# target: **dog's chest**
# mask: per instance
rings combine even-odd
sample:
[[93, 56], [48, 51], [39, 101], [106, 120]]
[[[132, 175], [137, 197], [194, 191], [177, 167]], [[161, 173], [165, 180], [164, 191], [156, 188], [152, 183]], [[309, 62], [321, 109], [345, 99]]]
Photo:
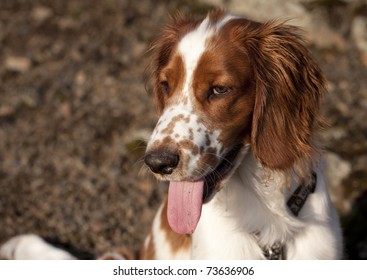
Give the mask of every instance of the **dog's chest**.
[[237, 227], [235, 221], [221, 217], [217, 217], [211, 213], [206, 213], [203, 209], [203, 218], [200, 222], [197, 229], [192, 237], [192, 258], [195, 259], [262, 259], [262, 251], [258, 243], [255, 239], [255, 236]]
[[[287, 242], [293, 233], [297, 231], [302, 227], [302, 223], [290, 215], [286, 208], [286, 198], [282, 192], [280, 192], [278, 186], [270, 187], [260, 194], [254, 190], [257, 186], [244, 186], [242, 179], [234, 174], [227, 186], [215, 196], [213, 200], [203, 207], [202, 216], [195, 232], [193, 235], [192, 258], [197, 259], [264, 259], [263, 248], [271, 246], [279, 242], [283, 244]], [[267, 205], [264, 201], [268, 201]]]

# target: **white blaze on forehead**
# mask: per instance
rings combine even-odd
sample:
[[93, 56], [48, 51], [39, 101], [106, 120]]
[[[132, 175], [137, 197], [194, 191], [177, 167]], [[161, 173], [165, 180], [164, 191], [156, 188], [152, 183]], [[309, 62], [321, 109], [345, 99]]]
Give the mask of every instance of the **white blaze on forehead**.
[[182, 97], [189, 97], [189, 103], [191, 100], [190, 95], [190, 91], [192, 84], [193, 74], [197, 66], [198, 62], [205, 51], [207, 46], [208, 40], [216, 33], [229, 21], [238, 17], [227, 15], [219, 21], [214, 24], [210, 21], [208, 17], [194, 30], [185, 35], [179, 43], [178, 46], [178, 51], [182, 56], [185, 67], [185, 71], [186, 75], [185, 79], [182, 93]]
[[178, 46], [178, 51], [182, 54], [186, 68], [186, 70], [194, 70], [196, 66], [198, 61], [204, 52], [206, 48], [207, 40], [220, 30], [227, 22], [238, 17], [231, 15], [226, 15], [226, 16], [215, 24], [215, 25], [210, 22], [209, 18], [206, 18], [199, 26], [199, 27], [185, 35], [180, 42]]
[[185, 70], [186, 75], [182, 92], [182, 98], [188, 98], [188, 103], [191, 107], [192, 100], [192, 96], [190, 96], [193, 74], [197, 66], [199, 60], [202, 55], [205, 51], [208, 39], [214, 34], [214, 30], [210, 23], [209, 19], [207, 17], [199, 26], [198, 28], [190, 32], [183, 37], [178, 46], [178, 51], [181, 55], [183, 59]]
[[239, 19], [240, 17], [233, 15], [227, 14], [224, 18], [217, 22], [216, 27], [217, 31], [219, 31], [225, 24], [231, 20], [235, 19]]
[[178, 50], [183, 57], [184, 62], [186, 70], [187, 76], [191, 76], [192, 72], [195, 68], [199, 59], [204, 52], [206, 48], [206, 43], [208, 38], [210, 38], [213, 34], [215, 30], [211, 27], [210, 22], [207, 17], [199, 26], [198, 28], [190, 32], [183, 37], [178, 46]]

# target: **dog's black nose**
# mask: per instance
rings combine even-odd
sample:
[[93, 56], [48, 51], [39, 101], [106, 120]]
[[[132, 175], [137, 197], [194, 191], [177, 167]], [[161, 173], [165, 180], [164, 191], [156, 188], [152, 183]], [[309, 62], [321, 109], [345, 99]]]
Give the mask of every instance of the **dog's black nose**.
[[179, 157], [177, 154], [169, 152], [161, 151], [154, 151], [156, 152], [151, 152], [146, 154], [145, 157], [145, 162], [154, 173], [157, 173], [163, 175], [167, 175], [172, 173], [173, 171], [177, 166], [179, 162]]

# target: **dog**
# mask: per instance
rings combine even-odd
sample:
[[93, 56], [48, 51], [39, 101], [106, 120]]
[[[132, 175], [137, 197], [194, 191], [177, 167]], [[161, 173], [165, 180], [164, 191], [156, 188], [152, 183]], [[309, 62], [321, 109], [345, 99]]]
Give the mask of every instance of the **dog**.
[[325, 77], [305, 46], [299, 29], [276, 21], [259, 23], [218, 10], [209, 13], [204, 19], [194, 20], [179, 16], [166, 28], [152, 46], [152, 70], [153, 86], [152, 95], [160, 118], [147, 145], [145, 163], [157, 178], [169, 182], [168, 196], [159, 209], [140, 254], [143, 259], [342, 259], [342, 237], [338, 215], [329, 198], [326, 182], [323, 173], [323, 163], [316, 139], [317, 130], [320, 125], [319, 102], [325, 90]]
[[[338, 215], [330, 200], [324, 176], [322, 154], [316, 140], [317, 131], [322, 122], [319, 113], [319, 102], [325, 90], [325, 77], [305, 46], [299, 29], [276, 21], [260, 23], [217, 10], [210, 12], [204, 19], [194, 19], [178, 16], [162, 32], [151, 48], [153, 55], [152, 60], [153, 98], [160, 117], [147, 146], [144, 162], [157, 178], [169, 182], [168, 196], [161, 205], [140, 251], [139, 259], [339, 259], [343, 257], [342, 235]], [[64, 256], [66, 260], [75, 258], [52, 248], [36, 237], [25, 235], [9, 240], [0, 251], [5, 258], [31, 257], [41, 249], [45, 259], [50, 255], [46, 250], [54, 250], [52, 256]], [[104, 255], [101, 259], [131, 259], [135, 256], [121, 251]], [[19, 249], [16, 244], [24, 244]], [[30, 242], [18, 242], [26, 239]]]

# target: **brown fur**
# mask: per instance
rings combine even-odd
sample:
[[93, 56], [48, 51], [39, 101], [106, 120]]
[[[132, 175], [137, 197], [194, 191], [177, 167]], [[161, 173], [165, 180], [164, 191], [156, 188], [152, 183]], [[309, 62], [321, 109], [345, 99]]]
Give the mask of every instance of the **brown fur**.
[[[204, 54], [194, 75], [193, 88], [198, 100], [197, 107], [212, 124], [207, 125], [221, 128], [226, 127], [220, 140], [227, 146], [232, 146], [233, 142], [243, 138], [251, 139], [253, 152], [263, 165], [273, 169], [283, 170], [292, 169], [296, 163], [299, 169], [307, 168], [308, 161], [316, 151], [313, 144], [312, 134], [319, 117], [318, 112], [319, 100], [324, 90], [325, 79], [320, 69], [314, 61], [305, 46], [299, 29], [275, 21], [262, 24], [244, 19], [235, 19], [225, 25], [222, 31], [213, 39], [208, 49]], [[170, 56], [174, 54], [174, 49], [181, 37], [197, 26], [197, 22], [190, 22], [180, 18], [165, 30], [154, 48], [156, 52], [154, 61], [156, 77], [169, 62]], [[208, 101], [207, 96], [207, 89], [216, 84], [231, 85], [236, 93], [222, 100]], [[157, 85], [155, 85], [154, 95], [159, 113], [164, 108], [165, 102]], [[215, 22], [223, 16], [222, 10], [211, 13], [210, 18]]]
[[286, 170], [297, 164], [299, 168], [305, 168], [315, 152], [311, 137], [319, 116], [319, 100], [324, 91], [325, 79], [322, 72], [312, 58], [305, 46], [298, 28], [275, 22], [268, 22], [254, 28], [239, 28], [237, 34], [245, 51], [252, 59], [256, 85], [256, 98], [252, 126], [252, 148], [255, 155], [264, 165], [273, 169]]
[[153, 240], [152, 231], [149, 235], [149, 241], [147, 247], [143, 246], [142, 247], [139, 253], [139, 259], [142, 260], [152, 260], [156, 259], [155, 256], [155, 245]]

